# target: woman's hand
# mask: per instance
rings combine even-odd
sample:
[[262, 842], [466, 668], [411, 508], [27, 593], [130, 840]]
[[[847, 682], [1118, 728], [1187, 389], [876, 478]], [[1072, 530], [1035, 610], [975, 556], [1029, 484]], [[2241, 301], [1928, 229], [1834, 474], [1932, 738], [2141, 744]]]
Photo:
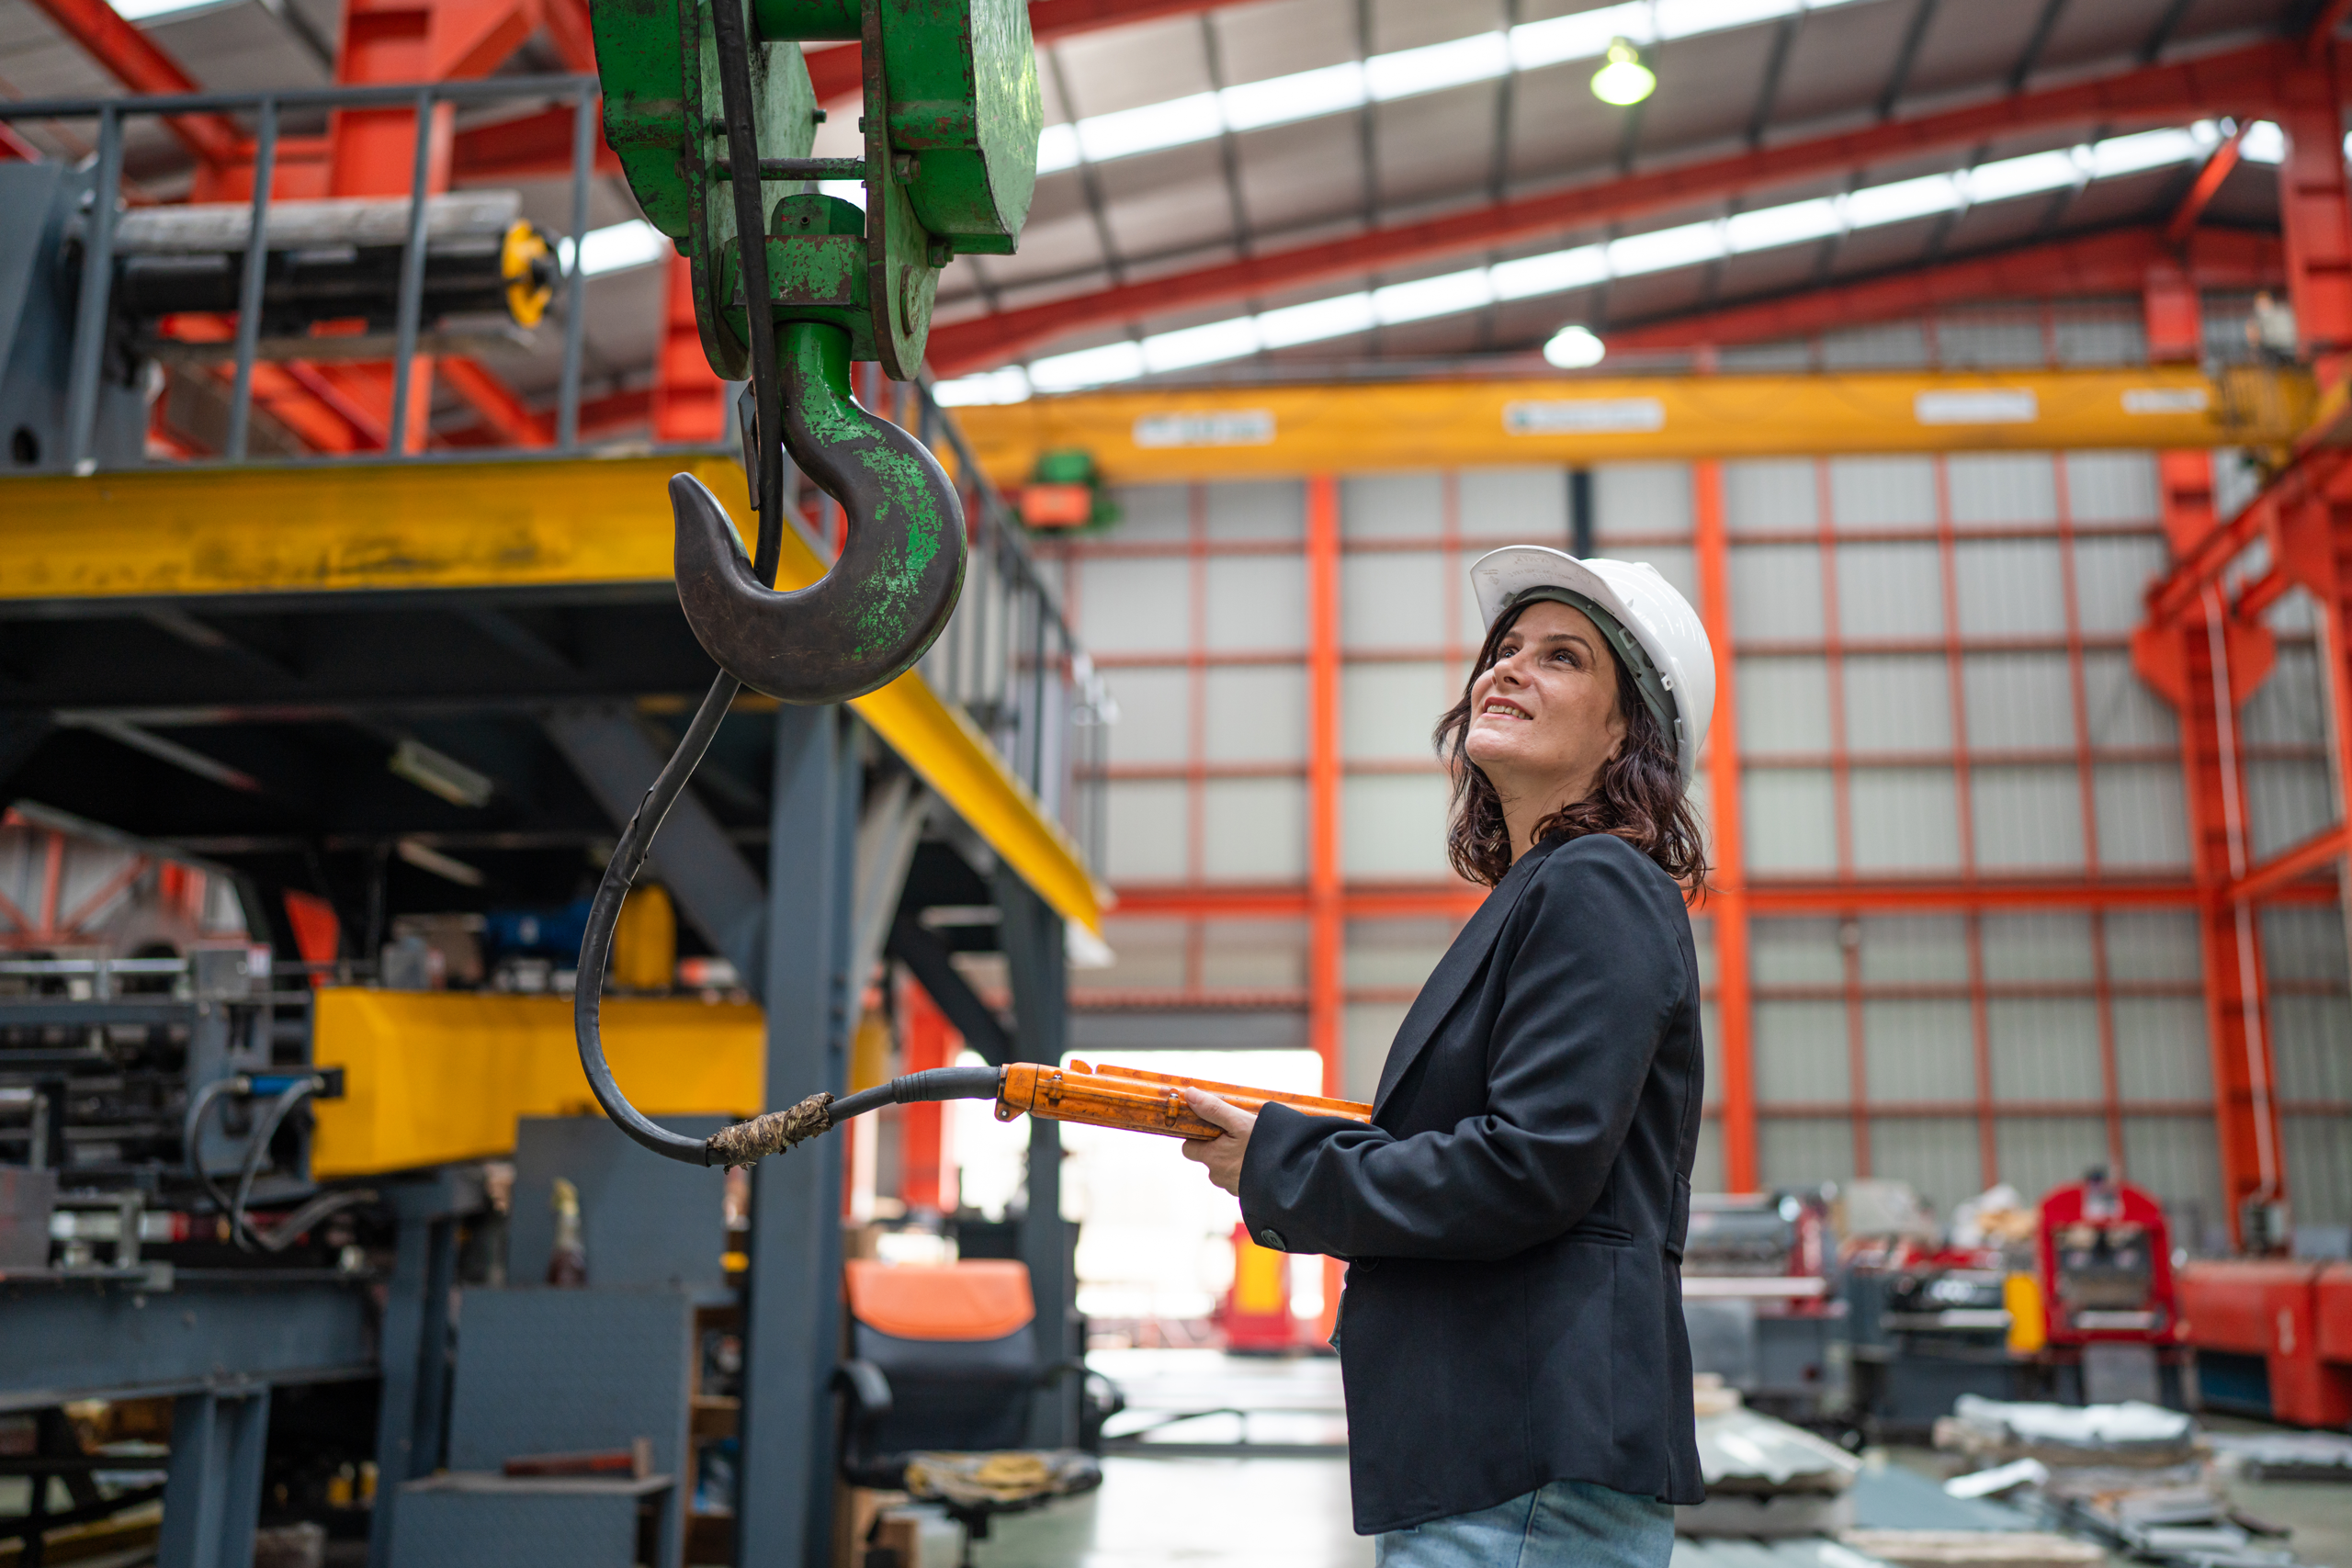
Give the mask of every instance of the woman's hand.
[[1193, 1113], [1225, 1131], [1220, 1137], [1184, 1140], [1182, 1146], [1185, 1157], [1204, 1165], [1213, 1185], [1238, 1197], [1242, 1168], [1256, 1116], [1238, 1109], [1213, 1094], [1189, 1087], [1180, 1091]]

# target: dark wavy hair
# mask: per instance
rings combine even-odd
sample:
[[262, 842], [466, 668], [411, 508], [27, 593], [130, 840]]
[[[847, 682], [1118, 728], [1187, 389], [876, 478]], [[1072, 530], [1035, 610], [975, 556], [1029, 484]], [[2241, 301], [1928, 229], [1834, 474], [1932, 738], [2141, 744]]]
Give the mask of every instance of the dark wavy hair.
[[[1615, 754], [1602, 766], [1593, 793], [1544, 817], [1534, 829], [1532, 842], [1603, 833], [1630, 841], [1683, 886], [1694, 890], [1704, 886], [1708, 871], [1703, 837], [1679, 775], [1674, 746], [1645, 703], [1630, 668], [1611, 651], [1617, 671], [1616, 707], [1625, 721], [1625, 734]], [[1522, 604], [1502, 613], [1489, 630], [1459, 700], [1440, 717], [1432, 741], [1451, 777], [1453, 794], [1446, 851], [1453, 868], [1467, 881], [1490, 886], [1498, 883], [1513, 863], [1510, 840], [1498, 792], [1465, 751], [1476, 681], [1497, 661], [1498, 646], [1528, 605]]]

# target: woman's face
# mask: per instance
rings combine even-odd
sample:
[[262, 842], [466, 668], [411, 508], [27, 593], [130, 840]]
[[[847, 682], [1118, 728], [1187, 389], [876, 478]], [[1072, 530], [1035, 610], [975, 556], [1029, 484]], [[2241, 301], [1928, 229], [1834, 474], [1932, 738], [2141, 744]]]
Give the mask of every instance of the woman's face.
[[1618, 670], [1614, 654], [1588, 616], [1565, 604], [1541, 600], [1524, 608], [1498, 645], [1496, 661], [1473, 682], [1471, 720], [1465, 739], [1466, 755], [1482, 769], [1507, 803], [1530, 799], [1547, 811], [1585, 798], [1627, 732], [1617, 701]]

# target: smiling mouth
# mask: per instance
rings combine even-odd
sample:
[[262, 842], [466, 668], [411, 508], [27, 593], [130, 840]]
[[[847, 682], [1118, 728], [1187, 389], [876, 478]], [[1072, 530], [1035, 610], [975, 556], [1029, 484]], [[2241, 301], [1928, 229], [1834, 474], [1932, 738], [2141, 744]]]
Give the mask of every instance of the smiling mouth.
[[1532, 720], [1532, 715], [1522, 708], [1504, 699], [1489, 698], [1481, 710], [1481, 716], [1500, 716], [1524, 720]]

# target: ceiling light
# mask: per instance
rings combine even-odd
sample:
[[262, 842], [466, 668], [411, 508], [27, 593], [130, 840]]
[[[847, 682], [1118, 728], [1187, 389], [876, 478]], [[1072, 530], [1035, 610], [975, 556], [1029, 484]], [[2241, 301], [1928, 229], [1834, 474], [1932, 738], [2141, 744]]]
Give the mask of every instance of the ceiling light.
[[1604, 103], [1620, 107], [1634, 105], [1647, 98], [1657, 87], [1656, 73], [1642, 62], [1638, 48], [1628, 39], [1619, 37], [1611, 40], [1606, 52], [1606, 63], [1591, 77], [1590, 85], [1594, 96]]
[[1602, 340], [1587, 327], [1579, 324], [1572, 324], [1564, 328], [1545, 344], [1543, 353], [1547, 362], [1559, 368], [1577, 369], [1589, 367], [1602, 361], [1606, 352]]

